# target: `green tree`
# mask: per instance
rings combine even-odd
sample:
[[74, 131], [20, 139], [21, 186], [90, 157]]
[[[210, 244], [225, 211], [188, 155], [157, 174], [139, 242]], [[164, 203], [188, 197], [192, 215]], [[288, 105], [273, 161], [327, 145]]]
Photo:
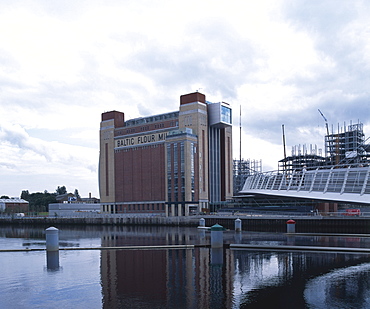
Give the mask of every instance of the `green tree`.
[[20, 198], [28, 201], [29, 195], [29, 191], [27, 190], [22, 190]]
[[57, 195], [59, 195], [66, 194], [67, 192], [67, 190], [65, 186], [61, 186], [63, 187], [58, 186], [56, 190]]
[[29, 205], [30, 211], [39, 212], [47, 212], [48, 210], [48, 205], [51, 203], [56, 203], [56, 195], [54, 194], [37, 192], [35, 193], [30, 194], [29, 201]]
[[74, 195], [78, 201], [82, 199], [81, 198], [79, 194], [78, 189], [75, 189], [74, 194]]
[[2, 199], [9, 199], [9, 196], [4, 195], [0, 197]]
[[48, 193], [46, 189], [43, 193], [41, 192], [31, 193], [30, 194], [28, 190], [23, 190], [21, 194], [21, 198], [29, 202], [29, 211], [32, 212], [47, 212], [48, 210], [48, 205], [51, 203], [56, 203], [56, 193]]

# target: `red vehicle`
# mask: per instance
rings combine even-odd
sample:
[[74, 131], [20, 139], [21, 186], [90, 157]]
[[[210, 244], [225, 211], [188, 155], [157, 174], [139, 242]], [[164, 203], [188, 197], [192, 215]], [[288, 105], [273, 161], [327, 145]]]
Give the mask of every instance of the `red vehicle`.
[[361, 213], [360, 209], [346, 209], [346, 213], [345, 211], [344, 215], [351, 216], [360, 216], [361, 214]]

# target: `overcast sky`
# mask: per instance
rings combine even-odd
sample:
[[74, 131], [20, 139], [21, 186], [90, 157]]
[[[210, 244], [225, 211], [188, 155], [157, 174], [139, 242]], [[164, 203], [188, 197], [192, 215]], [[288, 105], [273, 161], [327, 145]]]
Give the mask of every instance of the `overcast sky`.
[[295, 145], [312, 144], [323, 150], [326, 123], [317, 110], [321, 110], [334, 130], [359, 121], [363, 123], [366, 136], [370, 136], [370, 2], [353, 0], [303, 1], [299, 0], [217, 1], [144, 1], [106, 0], [34, 1], [0, 0], [0, 195], [19, 196], [22, 190], [33, 192], [54, 192], [57, 186], [65, 185], [70, 193], [77, 188], [83, 197], [90, 193], [98, 198], [99, 125], [102, 111], [121, 110], [128, 119], [178, 110], [180, 95], [200, 90], [212, 102], [226, 101], [233, 107], [234, 135], [234, 158], [239, 158], [239, 110], [242, 109], [242, 158], [262, 160], [263, 170], [277, 169], [279, 159], [283, 159], [282, 127], [284, 123], [288, 156]]

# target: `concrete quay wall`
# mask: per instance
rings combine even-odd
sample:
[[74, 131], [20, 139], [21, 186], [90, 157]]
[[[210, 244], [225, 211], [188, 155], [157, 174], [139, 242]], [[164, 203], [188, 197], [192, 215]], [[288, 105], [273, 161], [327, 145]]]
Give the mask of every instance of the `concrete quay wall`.
[[[209, 227], [215, 224], [221, 224], [225, 229], [235, 230], [235, 219], [240, 218], [243, 231], [280, 232], [287, 232], [287, 221], [292, 218], [295, 222], [295, 233], [341, 233], [370, 234], [370, 218], [343, 218], [317, 217], [302, 217], [298, 218], [290, 217], [252, 217], [248, 218], [242, 217], [232, 216], [204, 215], [205, 225]], [[177, 217], [147, 216], [118, 216], [112, 215], [110, 216], [82, 217], [25, 217], [21, 218], [13, 217], [0, 217], [0, 224], [27, 225], [41, 225], [45, 226], [66, 225], [147, 225], [170, 226], [181, 226], [198, 227], [201, 216]]]
[[[244, 218], [240, 216], [242, 226], [242, 230], [247, 231], [276, 232], [287, 232], [287, 221], [291, 219], [295, 220], [295, 233], [332, 233], [355, 234], [370, 234], [370, 218], [358, 218], [354, 217], [348, 218], [315, 217], [297, 217], [299, 218], [291, 217], [282, 218], [280, 217], [252, 218]], [[211, 226], [217, 223], [228, 229], [235, 229], [235, 221], [238, 217], [233, 218], [217, 217], [205, 217], [206, 226]]]
[[47, 226], [60, 225], [152, 225], [175, 226], [198, 226], [199, 219], [192, 217], [175, 217], [145, 216], [99, 216], [94, 217], [69, 217], [71, 218], [63, 217], [25, 217], [21, 218], [13, 217], [0, 217], [0, 224], [34, 225], [43, 225]]

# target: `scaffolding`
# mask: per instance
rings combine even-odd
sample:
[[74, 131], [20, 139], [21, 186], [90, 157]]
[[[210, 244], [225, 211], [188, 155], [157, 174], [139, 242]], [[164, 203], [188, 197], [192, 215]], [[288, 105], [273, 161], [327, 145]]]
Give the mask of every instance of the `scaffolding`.
[[294, 170], [301, 170], [305, 168], [312, 167], [321, 166], [325, 165], [326, 161], [325, 157], [322, 156], [322, 149], [318, 149], [316, 144], [313, 147], [312, 143], [309, 148], [305, 145], [297, 145], [292, 147], [291, 155], [279, 161], [278, 169], [283, 171], [290, 172]]
[[278, 169], [288, 174], [301, 170], [309, 168], [314, 168], [326, 166], [329, 168], [334, 165], [345, 164], [370, 164], [370, 145], [366, 144], [365, 136], [363, 132], [363, 124], [359, 122], [360, 123], [349, 125], [347, 128], [345, 124], [341, 129], [338, 124], [338, 133], [328, 133], [325, 137], [325, 156], [322, 156], [322, 149], [318, 149], [316, 145], [308, 147], [304, 145], [293, 146], [291, 155], [279, 161]]
[[363, 123], [358, 123], [356, 124], [351, 124], [347, 128], [345, 124], [341, 129], [338, 124], [338, 132], [336, 133], [329, 134], [325, 136], [325, 156], [328, 157], [329, 161], [331, 165], [337, 165], [343, 163], [368, 163], [369, 154], [367, 152], [367, 148], [365, 144], [365, 136], [363, 132]]
[[245, 179], [249, 176], [257, 174], [262, 172], [262, 160], [249, 160], [251, 159], [246, 160], [242, 159], [243, 160], [235, 160], [237, 159], [233, 160], [233, 195], [237, 195], [239, 191], [241, 191], [245, 182]]

